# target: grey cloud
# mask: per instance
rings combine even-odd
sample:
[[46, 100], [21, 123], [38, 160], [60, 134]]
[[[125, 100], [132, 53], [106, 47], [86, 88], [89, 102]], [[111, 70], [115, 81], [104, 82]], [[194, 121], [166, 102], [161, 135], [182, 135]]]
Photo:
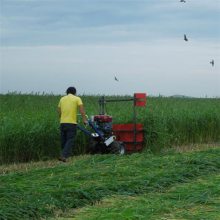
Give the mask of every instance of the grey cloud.
[[[54, 0], [23, 1], [9, 0], [2, 0], [2, 42], [3, 46], [18, 45], [52, 45], [57, 44], [61, 45], [79, 43], [104, 42], [141, 41], [147, 38], [161, 38], [173, 36], [182, 31], [197, 32], [197, 36], [205, 37], [209, 36], [219, 36], [216, 30], [218, 30], [220, 13], [217, 13], [218, 7], [212, 8], [208, 12], [204, 7], [204, 2], [201, 11], [195, 10], [189, 8], [184, 8], [175, 2], [165, 1], [140, 1], [114, 0], [110, 1], [98, 0], [64, 0], [60, 1]], [[198, 26], [201, 23], [208, 25]]]

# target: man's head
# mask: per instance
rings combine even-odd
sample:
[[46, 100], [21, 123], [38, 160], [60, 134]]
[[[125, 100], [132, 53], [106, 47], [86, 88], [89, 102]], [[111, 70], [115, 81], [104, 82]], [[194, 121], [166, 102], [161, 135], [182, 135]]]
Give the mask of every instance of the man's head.
[[66, 91], [67, 95], [70, 94], [75, 95], [76, 94], [76, 90], [75, 87], [69, 87]]

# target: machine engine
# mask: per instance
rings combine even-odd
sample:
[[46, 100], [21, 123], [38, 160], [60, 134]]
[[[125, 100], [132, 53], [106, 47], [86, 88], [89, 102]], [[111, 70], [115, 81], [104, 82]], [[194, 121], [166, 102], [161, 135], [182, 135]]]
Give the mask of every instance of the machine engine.
[[112, 117], [108, 115], [95, 115], [94, 117], [93, 115], [93, 120], [92, 120], [94, 124], [97, 129], [102, 135], [106, 137], [107, 136], [111, 135], [112, 133]]

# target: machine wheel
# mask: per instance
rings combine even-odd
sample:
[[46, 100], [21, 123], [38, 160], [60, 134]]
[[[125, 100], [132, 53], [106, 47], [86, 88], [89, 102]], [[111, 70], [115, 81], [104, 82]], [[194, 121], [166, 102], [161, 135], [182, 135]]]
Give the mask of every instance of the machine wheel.
[[98, 154], [102, 153], [101, 154], [105, 153], [106, 147], [106, 145], [102, 143], [97, 139], [97, 140], [93, 138], [91, 138], [89, 142], [88, 149], [88, 153], [93, 154]]
[[88, 148], [88, 153], [92, 154], [96, 154], [97, 152], [97, 148], [98, 142], [95, 140], [91, 138], [89, 142], [88, 146], [87, 150]]
[[110, 147], [110, 153], [121, 155], [124, 155], [125, 153], [125, 146], [123, 142], [115, 141], [111, 143], [109, 147]]

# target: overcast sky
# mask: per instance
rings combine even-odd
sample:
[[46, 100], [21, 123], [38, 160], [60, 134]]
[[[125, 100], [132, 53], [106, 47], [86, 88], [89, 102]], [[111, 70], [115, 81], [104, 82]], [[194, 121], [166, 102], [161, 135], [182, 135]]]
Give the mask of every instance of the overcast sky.
[[[178, 94], [199, 97], [213, 97], [220, 96], [220, 0], [186, 0], [186, 3], [182, 3], [178, 0], [0, 0], [0, 81], [0, 94], [15, 91], [24, 93], [37, 92], [42, 92], [58, 94], [63, 94], [68, 86], [75, 86], [79, 94], [131, 95], [135, 92], [145, 92], [151, 95], [161, 95], [168, 96]], [[184, 41], [184, 34], [188, 36], [188, 41]], [[214, 58], [214, 67], [209, 63]], [[115, 81], [115, 75], [119, 81]]]

